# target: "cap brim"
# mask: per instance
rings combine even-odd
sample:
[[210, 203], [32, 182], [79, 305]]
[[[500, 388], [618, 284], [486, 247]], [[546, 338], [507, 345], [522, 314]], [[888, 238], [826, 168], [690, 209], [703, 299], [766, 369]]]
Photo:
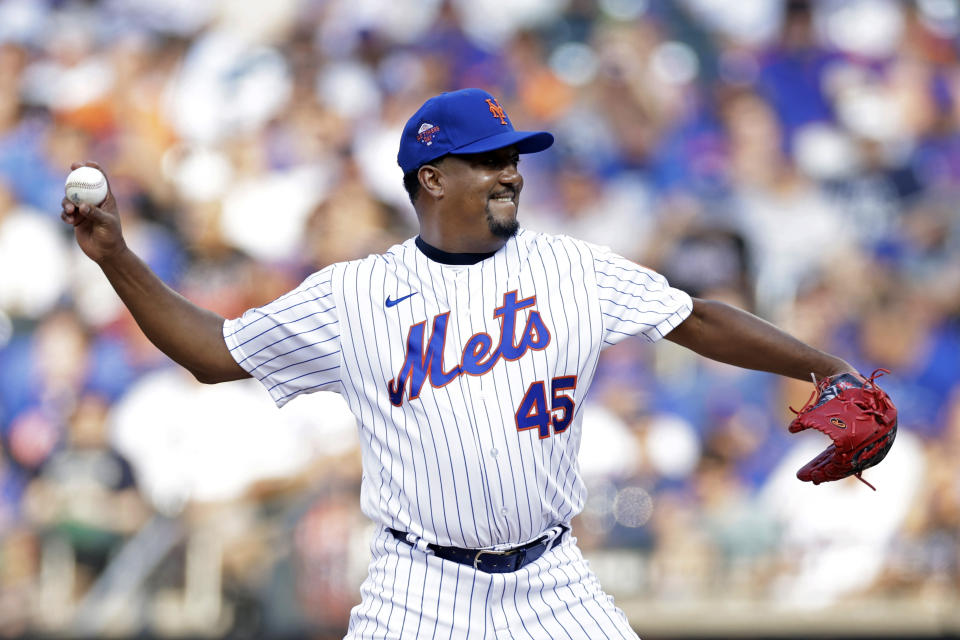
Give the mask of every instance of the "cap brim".
[[533, 153], [545, 150], [553, 144], [555, 138], [551, 133], [542, 131], [537, 132], [525, 131], [507, 131], [450, 150], [449, 153], [458, 155], [465, 154], [481, 153], [515, 145], [519, 153]]

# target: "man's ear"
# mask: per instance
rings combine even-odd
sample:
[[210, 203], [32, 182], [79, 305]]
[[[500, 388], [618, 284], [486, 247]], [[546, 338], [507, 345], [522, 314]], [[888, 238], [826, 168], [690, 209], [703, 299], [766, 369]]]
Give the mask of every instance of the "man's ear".
[[442, 170], [437, 166], [426, 164], [419, 168], [418, 173], [418, 178], [421, 188], [428, 193], [435, 199], [442, 197], [444, 190], [444, 176]]

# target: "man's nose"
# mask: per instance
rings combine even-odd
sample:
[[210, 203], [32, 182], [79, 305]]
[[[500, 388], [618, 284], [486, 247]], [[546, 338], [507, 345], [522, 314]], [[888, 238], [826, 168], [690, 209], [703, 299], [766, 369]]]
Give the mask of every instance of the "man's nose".
[[501, 173], [500, 178], [501, 183], [515, 185], [518, 189], [523, 183], [523, 179], [518, 169], [518, 165], [513, 162], [507, 164]]

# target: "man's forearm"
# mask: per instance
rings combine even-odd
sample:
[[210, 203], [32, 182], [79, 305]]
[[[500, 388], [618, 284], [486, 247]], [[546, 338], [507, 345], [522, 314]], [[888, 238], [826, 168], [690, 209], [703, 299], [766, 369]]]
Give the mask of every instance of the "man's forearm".
[[240, 379], [249, 376], [232, 358], [222, 336], [223, 318], [215, 313], [197, 306], [167, 286], [128, 248], [99, 264], [115, 290], [149, 340], [170, 358], [187, 369], [200, 381], [209, 383]]
[[843, 360], [823, 352], [800, 341], [759, 317], [720, 302], [695, 299], [692, 315], [667, 335], [668, 339], [711, 359], [745, 368], [767, 371], [790, 377], [809, 380], [812, 372], [818, 379], [839, 373], [856, 371], [853, 367]]

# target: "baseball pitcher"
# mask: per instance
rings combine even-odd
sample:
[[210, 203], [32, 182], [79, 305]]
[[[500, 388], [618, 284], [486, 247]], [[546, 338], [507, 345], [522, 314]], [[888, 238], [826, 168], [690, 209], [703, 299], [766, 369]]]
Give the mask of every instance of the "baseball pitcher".
[[152, 342], [206, 384], [255, 376], [280, 407], [300, 394], [326, 389], [343, 395], [358, 420], [362, 444], [362, 510], [379, 527], [371, 542], [372, 561], [350, 622], [347, 638], [585, 639], [638, 637], [583, 560], [569, 523], [583, 509], [585, 493], [577, 462], [583, 404], [602, 349], [634, 335], [652, 343], [665, 338], [721, 362], [818, 382], [816, 392], [790, 429], [817, 428], [835, 443], [801, 472], [801, 479], [817, 482], [858, 475], [884, 457], [896, 432], [896, 410], [871, 377], [860, 376], [850, 364], [796, 340], [759, 318], [721, 303], [695, 299], [670, 285], [662, 276], [605, 249], [568, 237], [521, 230], [517, 214], [524, 182], [518, 166], [521, 155], [545, 150], [554, 142], [551, 133], [515, 130], [502, 104], [485, 90], [466, 89], [432, 97], [409, 119], [400, 139], [398, 161], [419, 221], [419, 235], [380, 254], [325, 267], [279, 299], [229, 320], [197, 307], [164, 285], [125, 244], [113, 195], [98, 206], [62, 202], [62, 219], [73, 226], [79, 245], [100, 267]]

